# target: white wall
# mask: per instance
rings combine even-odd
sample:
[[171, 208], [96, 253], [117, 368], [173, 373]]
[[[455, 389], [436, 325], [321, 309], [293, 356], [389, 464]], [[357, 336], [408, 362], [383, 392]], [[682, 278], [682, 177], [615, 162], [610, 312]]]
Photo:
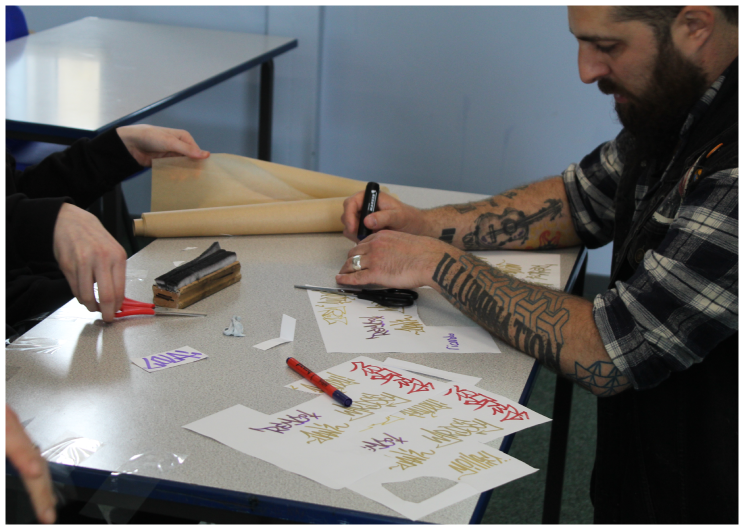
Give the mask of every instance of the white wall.
[[[298, 37], [299, 47], [276, 59], [273, 161], [357, 179], [493, 194], [559, 172], [620, 130], [613, 118], [609, 98], [579, 81], [576, 64], [577, 43], [568, 31], [565, 7], [273, 7], [23, 6], [30, 29], [38, 31], [87, 16]], [[146, 119], [147, 123], [188, 129], [206, 150], [256, 156], [258, 71], [245, 73]], [[149, 180], [141, 178], [128, 182], [125, 192], [133, 213], [149, 209]], [[609, 249], [590, 252], [589, 273], [609, 274]]]

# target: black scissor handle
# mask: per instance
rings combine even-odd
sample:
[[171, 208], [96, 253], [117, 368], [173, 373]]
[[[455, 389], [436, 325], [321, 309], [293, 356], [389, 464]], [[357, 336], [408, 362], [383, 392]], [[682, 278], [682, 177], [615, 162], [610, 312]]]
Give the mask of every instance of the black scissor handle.
[[380, 290], [389, 295], [396, 296], [401, 296], [415, 300], [418, 298], [418, 292], [408, 289], [389, 288]]
[[386, 307], [406, 307], [411, 306], [418, 297], [418, 293], [414, 291], [406, 289], [393, 289], [363, 290], [357, 294], [358, 298], [368, 300], [379, 304]]

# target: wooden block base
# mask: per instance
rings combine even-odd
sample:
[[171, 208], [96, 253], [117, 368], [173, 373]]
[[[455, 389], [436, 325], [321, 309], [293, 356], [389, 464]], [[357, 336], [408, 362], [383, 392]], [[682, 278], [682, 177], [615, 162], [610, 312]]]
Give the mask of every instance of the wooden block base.
[[218, 270], [196, 281], [186, 285], [175, 292], [162, 289], [155, 285], [152, 286], [154, 296], [152, 302], [158, 306], [181, 309], [185, 308], [204, 298], [221, 290], [241, 280], [240, 263], [236, 261], [228, 266]]

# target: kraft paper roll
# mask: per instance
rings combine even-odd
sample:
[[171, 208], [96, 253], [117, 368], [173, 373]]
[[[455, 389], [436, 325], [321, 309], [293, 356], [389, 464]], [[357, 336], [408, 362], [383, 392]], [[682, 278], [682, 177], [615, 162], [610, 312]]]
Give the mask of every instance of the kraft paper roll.
[[291, 201], [296, 201], [334, 197], [346, 197], [365, 189], [366, 182], [359, 181], [230, 154], [213, 154], [206, 160], [194, 160], [184, 157], [161, 158], [153, 161], [151, 212]]
[[340, 218], [343, 211], [344, 196], [332, 198], [209, 208], [143, 213], [142, 218], [134, 221], [134, 232], [136, 236], [153, 237], [175, 237], [274, 234], [325, 232], [340, 232], [344, 230]]

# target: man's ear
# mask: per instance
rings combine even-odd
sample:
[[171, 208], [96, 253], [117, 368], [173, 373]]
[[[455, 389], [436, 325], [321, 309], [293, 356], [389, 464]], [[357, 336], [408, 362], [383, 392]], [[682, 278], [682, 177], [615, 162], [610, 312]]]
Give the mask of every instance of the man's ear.
[[671, 29], [672, 39], [677, 49], [685, 56], [690, 58], [694, 57], [710, 38], [713, 33], [716, 18], [714, 10], [716, 8], [709, 6], [685, 6], [680, 12], [673, 23]]

